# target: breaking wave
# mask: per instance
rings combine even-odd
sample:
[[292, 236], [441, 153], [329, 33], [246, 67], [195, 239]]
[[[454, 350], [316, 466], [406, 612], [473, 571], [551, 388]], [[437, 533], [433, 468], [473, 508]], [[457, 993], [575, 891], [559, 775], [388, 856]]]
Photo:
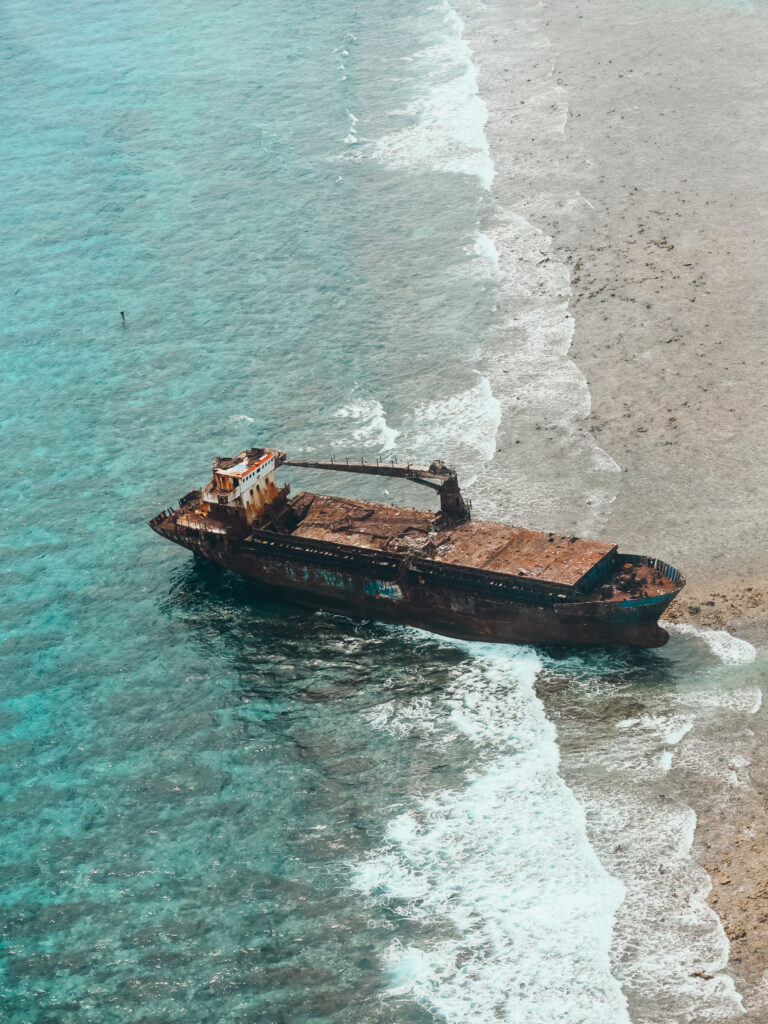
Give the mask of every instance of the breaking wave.
[[[446, 397], [421, 404], [403, 415], [398, 429], [391, 427], [383, 405], [375, 399], [353, 402], [335, 411], [333, 418], [354, 423], [354, 429], [332, 441], [333, 447], [349, 447], [353, 442], [365, 448], [374, 448], [377, 453], [412, 461], [430, 462], [436, 458], [444, 458], [465, 472], [476, 474], [480, 464], [490, 461], [494, 457], [496, 436], [501, 416], [500, 404], [493, 394], [488, 379], [479, 375], [477, 383], [470, 388]], [[463, 482], [469, 486], [473, 480], [470, 475]]]
[[356, 425], [352, 431], [350, 437], [341, 438], [332, 443], [334, 447], [343, 447], [355, 442], [365, 447], [375, 447], [379, 454], [393, 454], [400, 432], [388, 425], [385, 412], [380, 402], [373, 400], [365, 400], [339, 408], [333, 415], [337, 418], [350, 420]]
[[629, 688], [623, 693], [620, 675], [609, 681], [589, 657], [551, 663], [549, 669], [575, 687], [583, 669], [583, 690], [565, 700], [569, 711], [558, 715], [558, 734], [563, 754], [563, 771], [586, 812], [591, 841], [605, 869], [624, 884], [626, 896], [617, 912], [612, 953], [613, 971], [631, 1000], [633, 1024], [651, 1024], [674, 1020], [729, 1020], [741, 1013], [741, 1000], [732, 980], [725, 972], [730, 948], [720, 920], [706, 902], [712, 883], [693, 851], [697, 817], [688, 793], [698, 794], [702, 784], [725, 791], [745, 783], [748, 761], [739, 755], [744, 718], [759, 709], [761, 692], [736, 670], [734, 689], [722, 689], [723, 666], [682, 649], [679, 641], [671, 655], [697, 659], [686, 686], [649, 686], [630, 669]]
[[456, 11], [444, 0], [430, 10], [431, 17], [438, 12], [443, 25], [443, 38], [437, 43], [414, 54], [410, 59], [418, 63], [429, 86], [426, 92], [401, 109], [391, 111], [392, 116], [408, 116], [413, 122], [408, 126], [386, 135], [369, 145], [368, 156], [392, 167], [418, 168], [477, 176], [484, 189], [490, 189], [495, 173], [484, 130], [487, 114], [485, 105], [479, 94], [476, 69], [472, 60], [472, 50], [463, 35], [464, 25]]
[[[583, 811], [560, 777], [555, 732], [532, 688], [542, 665], [536, 655], [522, 648], [513, 653], [479, 645], [465, 645], [475, 656], [458, 674], [445, 696], [420, 700], [412, 715], [438, 758], [443, 744], [467, 743], [471, 755], [464, 786], [427, 796], [388, 823], [383, 848], [354, 867], [353, 887], [376, 904], [383, 905], [409, 924], [410, 942], [394, 941], [387, 952], [391, 998], [413, 1000], [451, 1024], [484, 1024], [491, 1020], [512, 1020], [525, 1024], [560, 1019], [567, 1005], [569, 1022], [588, 1024], [629, 1022], [624, 996], [611, 973], [609, 955], [614, 914], [623, 896], [622, 886], [605, 872], [587, 841]], [[386, 713], [370, 717], [374, 728], [393, 728]]]
[[409, 418], [404, 433], [404, 438], [410, 448], [417, 452], [442, 451], [449, 452], [461, 464], [467, 465], [471, 460], [477, 468], [477, 462], [487, 462], [493, 459], [496, 446], [496, 436], [501, 419], [501, 404], [493, 394], [489, 380], [478, 374], [478, 381], [473, 387], [443, 399], [438, 399], [417, 407]]
[[[496, 339], [485, 356], [488, 375], [500, 405], [501, 441], [506, 460], [512, 460], [509, 492], [483, 495], [493, 509], [514, 500], [519, 520], [544, 523], [589, 534], [598, 532], [615, 497], [619, 466], [597, 443], [585, 423], [591, 411], [591, 396], [584, 375], [569, 355], [575, 325], [569, 310], [571, 277], [565, 264], [554, 257], [552, 240], [517, 213], [498, 211], [496, 225], [478, 240], [476, 246], [486, 259], [497, 288], [500, 323], [494, 330]], [[554, 521], [564, 507], [572, 508], [572, 521]]]
[[695, 636], [703, 640], [712, 653], [725, 664], [735, 665], [753, 663], [756, 657], [756, 651], [752, 644], [725, 631], [720, 631], [698, 628], [686, 623], [672, 623], [664, 621], [664, 625], [667, 630], [688, 636]]

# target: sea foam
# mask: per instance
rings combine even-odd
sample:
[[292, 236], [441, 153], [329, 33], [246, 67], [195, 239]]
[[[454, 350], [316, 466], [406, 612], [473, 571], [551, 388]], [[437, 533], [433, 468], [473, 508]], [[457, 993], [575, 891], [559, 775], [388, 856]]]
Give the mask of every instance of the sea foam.
[[416, 168], [477, 176], [484, 189], [490, 189], [495, 173], [484, 130], [488, 110], [479, 94], [476, 71], [470, 46], [464, 37], [464, 24], [455, 10], [443, 0], [430, 10], [430, 16], [439, 15], [442, 26], [440, 41], [410, 56], [420, 69], [426, 86], [425, 91], [402, 109], [390, 111], [392, 117], [406, 116], [411, 123], [369, 144], [368, 156], [393, 167]]
[[[500, 405], [502, 434], [507, 446], [522, 439], [525, 446], [514, 450], [514, 474], [509, 476], [519, 517], [532, 521], [552, 522], [553, 512], [567, 502], [573, 507], [571, 526], [589, 535], [599, 531], [615, 498], [619, 466], [598, 444], [585, 424], [591, 410], [591, 398], [585, 377], [569, 355], [575, 323], [569, 311], [570, 275], [567, 266], [554, 256], [552, 239], [516, 212], [498, 211], [496, 222], [483, 236], [479, 245], [497, 289], [499, 322], [493, 331], [492, 346], [485, 351], [486, 371]], [[502, 486], [501, 492], [482, 494], [494, 513], [511, 499]]]
[[412, 448], [421, 452], [456, 449], [468, 449], [481, 462], [489, 462], [494, 456], [497, 430], [501, 419], [501, 404], [494, 395], [489, 380], [478, 373], [478, 381], [473, 387], [441, 399], [436, 399], [418, 406], [409, 418], [407, 430], [408, 441]]
[[[590, 1024], [629, 1022], [624, 997], [610, 970], [609, 953], [614, 913], [624, 894], [621, 885], [604, 871], [586, 839], [583, 811], [559, 776], [555, 732], [532, 688], [541, 664], [536, 654], [464, 644], [473, 657], [461, 667], [445, 694], [420, 701], [416, 718], [433, 724], [425, 740], [440, 758], [441, 745], [470, 745], [465, 785], [427, 795], [388, 822], [382, 848], [354, 868], [353, 887], [374, 903], [387, 906], [409, 924], [410, 941], [394, 940], [386, 956], [391, 978], [389, 997], [413, 1000], [449, 1023], [484, 1024], [491, 1020], [512, 1020], [525, 1024], [560, 1019], [566, 1006], [569, 1021]], [[389, 721], [370, 719], [375, 728], [391, 728]]]
[[[748, 763], [737, 754], [739, 739], [735, 724], [756, 707], [754, 688], [744, 686], [724, 691], [706, 678], [707, 673], [722, 673], [722, 668], [705, 661], [699, 666], [700, 684], [681, 687], [634, 687], [636, 668], [629, 671], [633, 688], [623, 697], [608, 680], [596, 678], [579, 697], [572, 693], [568, 701], [570, 712], [559, 716], [559, 736], [565, 752], [563, 772], [585, 809], [590, 839], [605, 868], [625, 885], [626, 897], [617, 911], [612, 956], [614, 974], [629, 995], [633, 1024], [657, 1024], [661, 1020], [729, 1020], [741, 1013], [741, 1000], [731, 978], [724, 974], [730, 950], [721, 922], [706, 901], [711, 886], [708, 874], [695, 859], [693, 845], [697, 816], [679, 780], [692, 778], [696, 794], [702, 782], [727, 789], [742, 784]], [[628, 699], [634, 714], [611, 721], [613, 707]], [[570, 667], [558, 661], [553, 671], [576, 678]], [[698, 970], [715, 977], [705, 980], [693, 973]], [[584, 708], [573, 708], [573, 700], [584, 701]], [[720, 739], [713, 743], [712, 729]]]
[[672, 623], [664, 621], [665, 628], [682, 635], [699, 637], [704, 642], [713, 654], [725, 664], [735, 665], [753, 663], [756, 657], [756, 651], [752, 644], [723, 630], [713, 630], [698, 628], [686, 623]]
[[[480, 466], [494, 458], [495, 441], [501, 415], [500, 404], [493, 394], [488, 379], [477, 373], [477, 381], [472, 387], [417, 405], [403, 414], [396, 429], [390, 424], [388, 414], [377, 399], [358, 399], [336, 410], [333, 418], [354, 424], [352, 431], [344, 431], [331, 443], [333, 447], [344, 448], [356, 444], [364, 448], [374, 448], [377, 454], [385, 454], [409, 461], [430, 463], [435, 457], [442, 456], [462, 470], [476, 473]], [[473, 475], [468, 475], [461, 480], [468, 487], [472, 485]]]
[[337, 418], [351, 420], [355, 425], [350, 434], [339, 438], [331, 443], [335, 447], [349, 447], [353, 442], [364, 447], [369, 446], [375, 447], [379, 454], [388, 454], [394, 451], [395, 444], [400, 434], [399, 431], [389, 426], [383, 406], [377, 400], [362, 400], [337, 409], [333, 415]]

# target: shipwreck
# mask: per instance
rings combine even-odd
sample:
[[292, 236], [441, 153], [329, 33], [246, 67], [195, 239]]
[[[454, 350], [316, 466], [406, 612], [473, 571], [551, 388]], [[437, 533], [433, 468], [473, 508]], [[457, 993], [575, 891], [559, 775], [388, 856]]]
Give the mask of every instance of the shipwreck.
[[[405, 624], [461, 639], [513, 644], [662, 646], [669, 637], [657, 620], [686, 582], [679, 571], [657, 558], [620, 553], [615, 544], [473, 519], [454, 471], [437, 460], [427, 467], [389, 462], [287, 460], [283, 450], [255, 447], [230, 458], [216, 458], [209, 484], [184, 496], [177, 507], [159, 513], [148, 523], [157, 534], [249, 579], [269, 594], [307, 606], [358, 618]], [[290, 484], [278, 485], [275, 474], [281, 466], [402, 478], [436, 490], [441, 508], [435, 512], [304, 492], [291, 497]]]

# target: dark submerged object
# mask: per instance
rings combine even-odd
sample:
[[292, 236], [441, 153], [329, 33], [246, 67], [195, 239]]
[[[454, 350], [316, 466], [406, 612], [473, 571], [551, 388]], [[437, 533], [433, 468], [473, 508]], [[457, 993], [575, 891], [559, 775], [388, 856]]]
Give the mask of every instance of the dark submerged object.
[[[287, 461], [284, 451], [253, 447], [232, 458], [216, 458], [210, 484], [181, 498], [178, 509], [165, 510], [148, 523], [160, 535], [250, 579], [270, 593], [291, 601], [352, 616], [405, 624], [462, 639], [522, 644], [662, 646], [669, 638], [657, 620], [686, 582], [677, 570], [656, 558], [618, 553], [616, 545], [470, 519], [471, 507], [462, 497], [455, 472], [437, 460], [428, 467], [391, 463]], [[303, 492], [291, 499], [289, 484], [278, 489], [274, 472], [282, 465], [404, 478], [437, 490], [441, 502], [438, 513]]]

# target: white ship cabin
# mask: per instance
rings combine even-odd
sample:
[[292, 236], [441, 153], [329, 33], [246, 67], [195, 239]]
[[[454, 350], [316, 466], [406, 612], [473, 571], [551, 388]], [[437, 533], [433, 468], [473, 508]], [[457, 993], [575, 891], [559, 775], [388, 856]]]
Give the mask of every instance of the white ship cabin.
[[274, 500], [280, 493], [275, 482], [275, 471], [285, 458], [285, 453], [275, 450], [256, 448], [244, 451], [234, 458], [215, 458], [212, 479], [202, 491], [202, 500], [212, 518], [221, 519], [244, 518], [249, 525], [263, 517], [265, 506]]

